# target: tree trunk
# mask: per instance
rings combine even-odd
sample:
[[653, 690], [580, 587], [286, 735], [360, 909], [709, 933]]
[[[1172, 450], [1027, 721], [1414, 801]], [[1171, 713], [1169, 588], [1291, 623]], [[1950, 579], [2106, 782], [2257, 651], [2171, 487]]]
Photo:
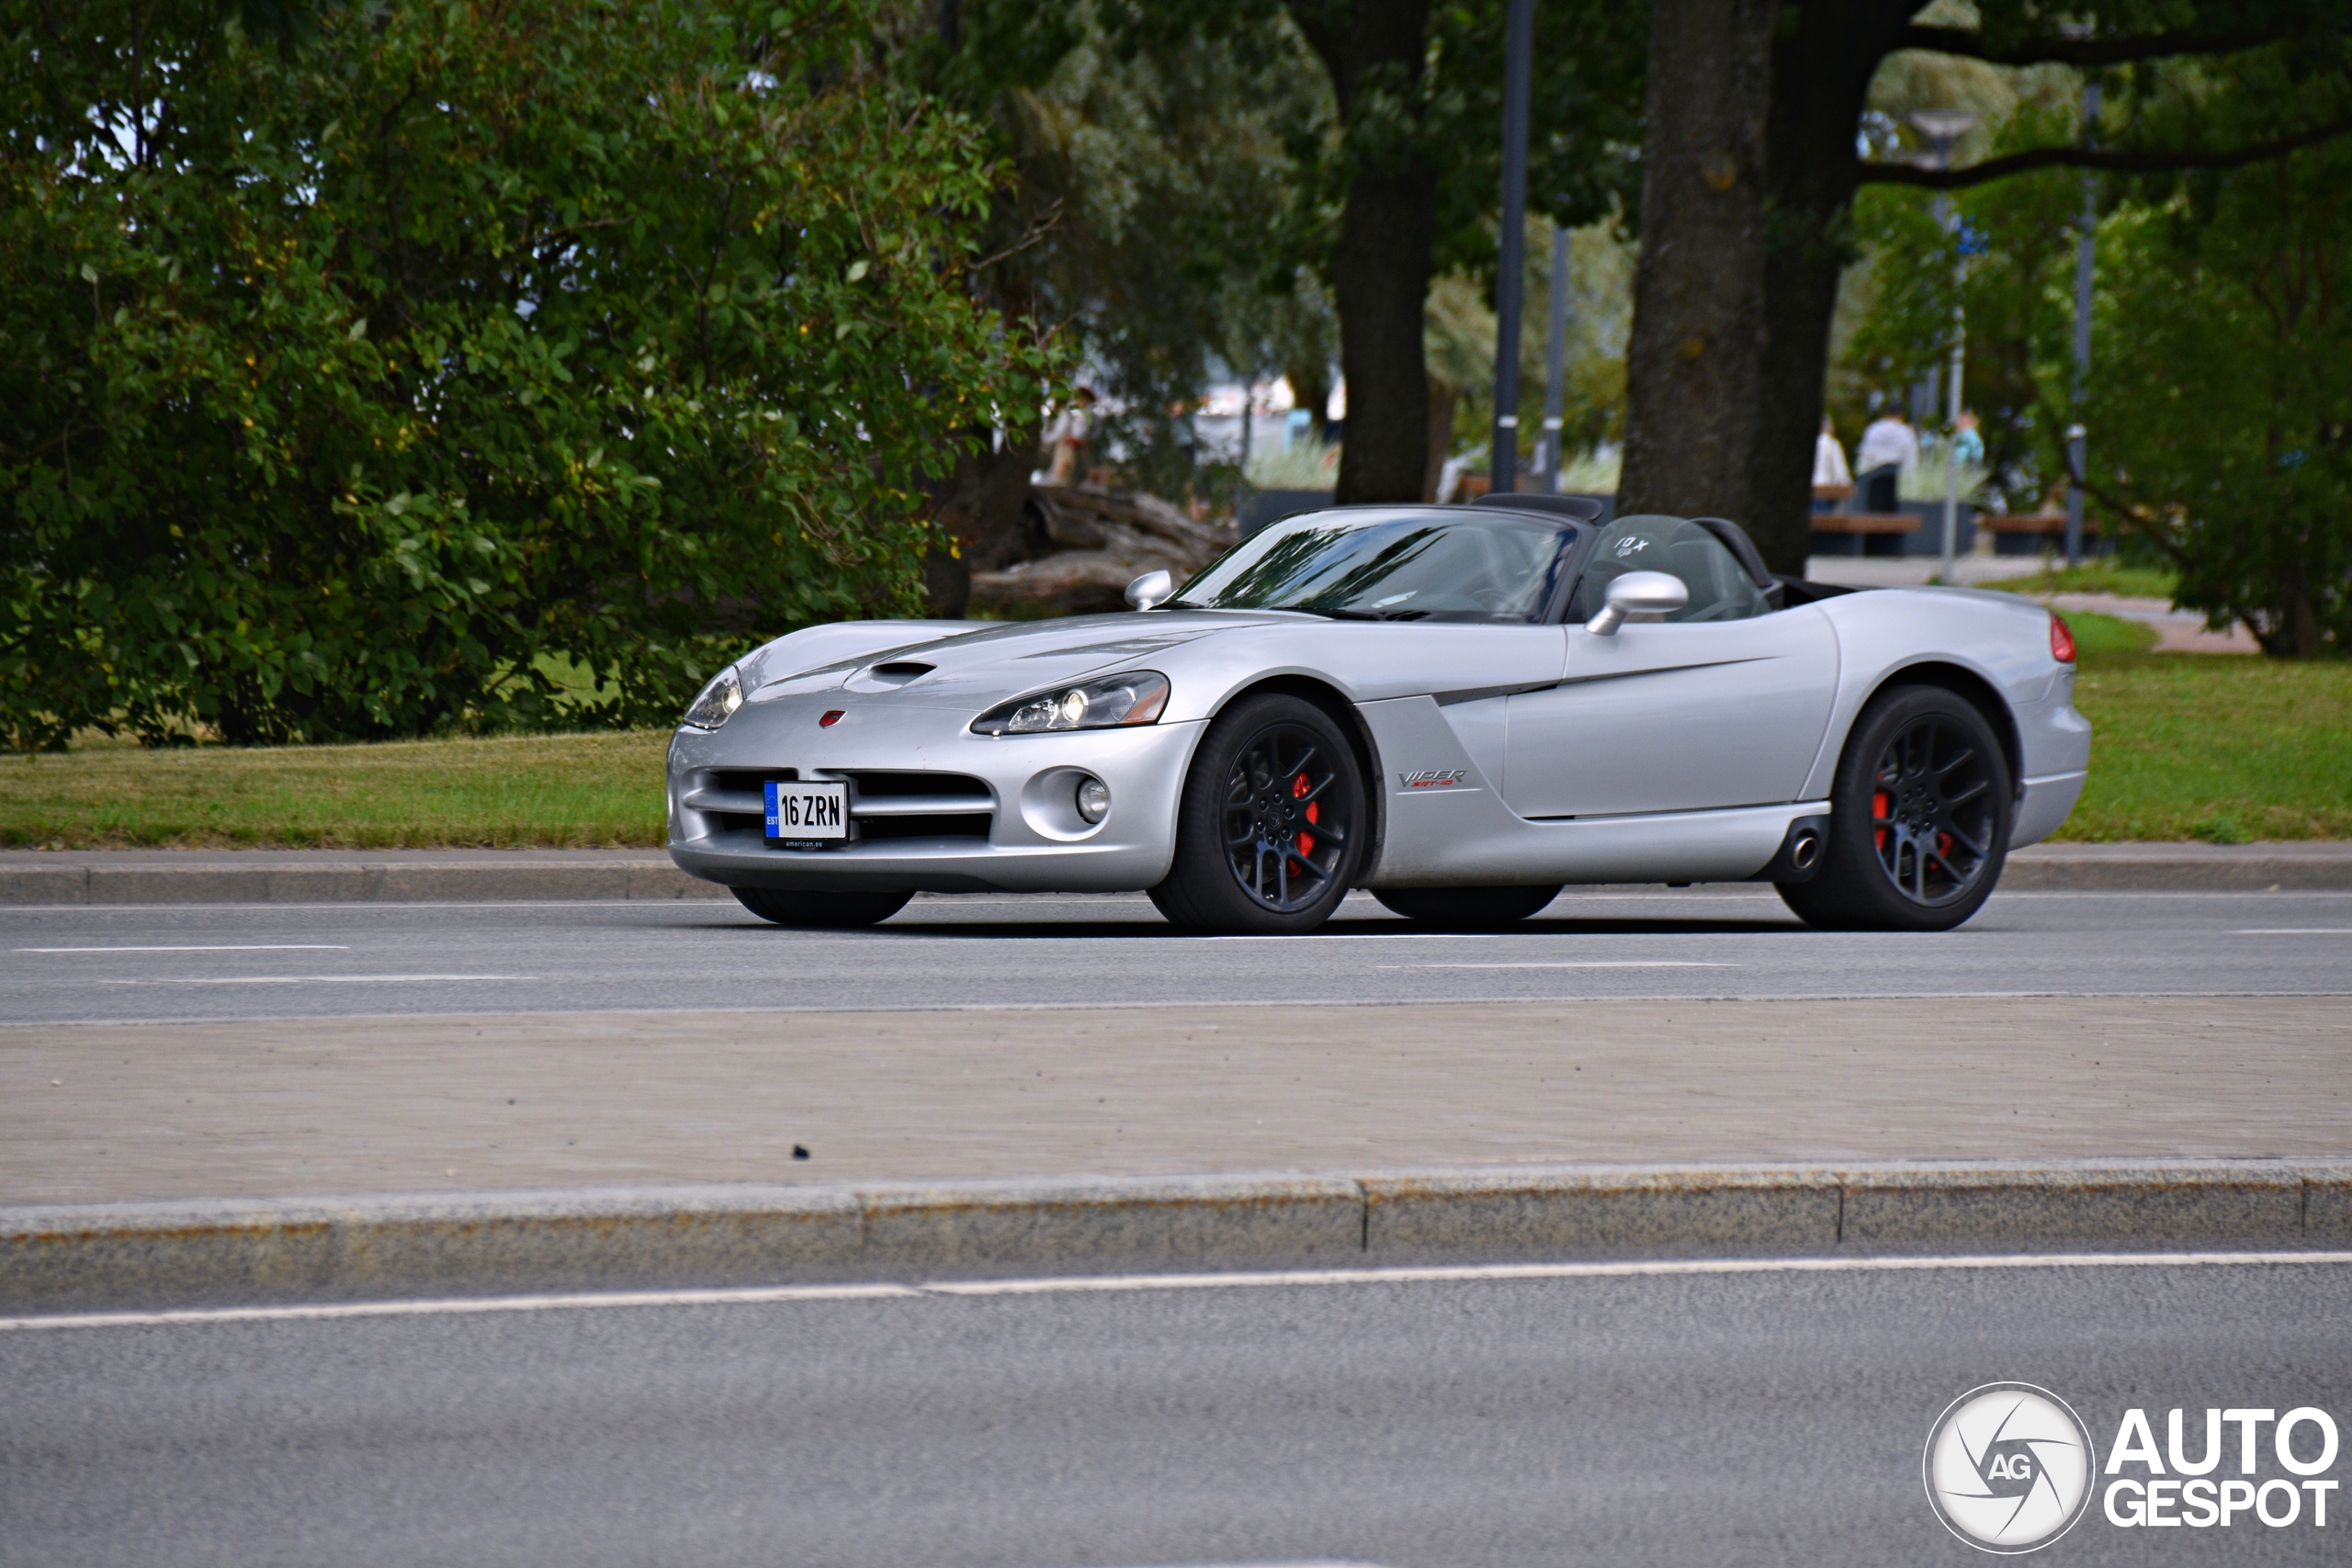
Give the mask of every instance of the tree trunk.
[[1859, 176], [1854, 138], [1871, 79], [1917, 7], [1906, 0], [1806, 0], [1776, 14], [1747, 0], [1659, 0], [1653, 12], [1642, 243], [1629, 373], [1628, 434], [1620, 510], [1726, 514], [1747, 526], [1773, 570], [1803, 573], [1810, 529], [1812, 456], [1825, 390], [1828, 343], [1840, 273], [1849, 257], [1845, 227]]
[[1771, 101], [1767, 128], [1769, 248], [1764, 275], [1766, 338], [1746, 515], [1740, 516], [1772, 570], [1794, 576], [1804, 572], [1811, 526], [1813, 456], [1825, 399], [1827, 355], [1840, 276], [1849, 255], [1846, 226], [1860, 172], [1855, 153], [1856, 130], [1874, 71], [1895, 42], [1913, 8], [1902, 0], [1811, 0], [1800, 8], [1797, 27], [1773, 44]]
[[1329, 402], [1332, 388], [1329, 364], [1302, 362], [1285, 366], [1285, 377], [1291, 386], [1295, 400], [1294, 407], [1309, 412], [1311, 434], [1318, 446], [1328, 443]]
[[961, 618], [967, 610], [973, 570], [989, 571], [1048, 549], [1029, 514], [1030, 478], [1039, 460], [1038, 433], [1034, 426], [1020, 438], [1007, 440], [1001, 450], [989, 450], [987, 432], [979, 432], [982, 446], [960, 456], [953, 474], [936, 486], [934, 518], [956, 548], [933, 548], [923, 561], [928, 614], [944, 618]]
[[1778, 6], [1770, 0], [1654, 0], [1646, 85], [1641, 242], [1628, 361], [1627, 428], [1618, 513], [1753, 516], [1750, 483], [1765, 347], [1765, 130], [1770, 85], [1770, 40]]
[[1425, 501], [1433, 500], [1443, 466], [1452, 454], [1453, 417], [1459, 395], [1457, 387], [1432, 376], [1429, 380], [1427, 438], [1427, 460], [1420, 498]]
[[1360, 175], [1350, 188], [1333, 272], [1348, 406], [1334, 502], [1340, 503], [1417, 502], [1422, 493], [1429, 419], [1424, 319], [1434, 236], [1434, 179], [1426, 170]]
[[[1339, 503], [1416, 501], [1422, 495], [1429, 413], [1423, 342], [1424, 314], [1435, 236], [1436, 175], [1406, 138], [1404, 146], [1363, 152], [1349, 186], [1332, 271], [1348, 406], [1335, 499]], [[1380, 84], [1384, 96], [1417, 85], [1426, 65], [1429, 0], [1357, 0], [1348, 10], [1294, 5], [1292, 16], [1329, 70], [1342, 122], [1350, 121], [1368, 76]]]

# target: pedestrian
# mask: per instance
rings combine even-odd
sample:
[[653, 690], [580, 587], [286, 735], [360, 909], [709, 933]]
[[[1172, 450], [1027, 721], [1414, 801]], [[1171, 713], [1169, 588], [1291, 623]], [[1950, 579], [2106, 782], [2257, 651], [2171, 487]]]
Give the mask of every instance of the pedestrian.
[[1909, 474], [1917, 469], [1919, 458], [1918, 436], [1898, 408], [1882, 415], [1866, 428], [1855, 459], [1855, 468], [1864, 473], [1891, 464], [1902, 474]]
[[1825, 415], [1816, 441], [1812, 483], [1816, 488], [1850, 485], [1852, 481], [1843, 449], [1835, 434], [1832, 420]]
[[1962, 411], [1957, 417], [1953, 446], [1954, 457], [1963, 468], [1981, 466], [1984, 453], [1984, 445], [1980, 433], [1978, 417], [1971, 411]]
[[1082, 386], [1076, 388], [1071, 403], [1056, 418], [1047, 434], [1051, 446], [1050, 483], [1067, 486], [1083, 478], [1087, 471], [1085, 459], [1092, 440], [1092, 410], [1098, 399], [1090, 387]]

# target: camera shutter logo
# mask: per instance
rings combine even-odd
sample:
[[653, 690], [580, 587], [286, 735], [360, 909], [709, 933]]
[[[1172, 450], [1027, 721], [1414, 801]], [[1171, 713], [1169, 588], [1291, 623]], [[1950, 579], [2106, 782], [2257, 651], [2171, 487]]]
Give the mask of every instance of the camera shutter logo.
[[1923, 1461], [1923, 1479], [1937, 1517], [1960, 1539], [1989, 1553], [2019, 1554], [2039, 1550], [2064, 1535], [2087, 1509], [2096, 1475], [2096, 1457], [2087, 1429], [2071, 1408], [2048, 1390], [2019, 1382], [1996, 1382], [1971, 1390], [1948, 1407], [1930, 1428]]

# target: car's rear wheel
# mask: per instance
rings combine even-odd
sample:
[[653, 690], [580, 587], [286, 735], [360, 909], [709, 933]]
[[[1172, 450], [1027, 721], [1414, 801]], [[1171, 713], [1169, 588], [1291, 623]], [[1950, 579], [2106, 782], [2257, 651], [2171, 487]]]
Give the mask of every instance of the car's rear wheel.
[[1391, 911], [1418, 923], [1450, 931], [1489, 931], [1506, 928], [1533, 916], [1550, 904], [1563, 889], [1560, 885], [1540, 886], [1374, 889], [1374, 897]]
[[735, 887], [730, 890], [745, 908], [763, 919], [783, 926], [808, 929], [854, 929], [876, 925], [899, 911], [911, 898], [911, 892], [813, 891]]
[[1809, 923], [1829, 929], [1918, 931], [1949, 931], [1971, 918], [1990, 896], [2000, 875], [2013, 823], [2014, 795], [2008, 761], [1992, 725], [1973, 702], [1946, 689], [1914, 685], [1892, 688], [1876, 696], [1856, 721], [1834, 781], [1831, 818], [1821, 868], [1812, 880], [1779, 885], [1784, 903]]
[[1149, 895], [1169, 920], [1182, 928], [1259, 934], [1298, 934], [1317, 929], [1336, 909], [1354, 880], [1365, 835], [1364, 790], [1352, 750], [1335, 719], [1316, 705], [1293, 696], [1271, 693], [1237, 702], [1213, 721], [1199, 744], [1180, 802], [1174, 857], [1168, 876]]

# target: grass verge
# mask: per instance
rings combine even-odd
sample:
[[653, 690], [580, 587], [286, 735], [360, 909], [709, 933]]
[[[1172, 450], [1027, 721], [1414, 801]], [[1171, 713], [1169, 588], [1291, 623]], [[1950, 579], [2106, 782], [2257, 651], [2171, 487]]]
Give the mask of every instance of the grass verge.
[[[127, 743], [93, 741], [61, 755], [0, 758], [0, 845], [20, 848], [198, 847], [650, 847], [662, 842], [662, 732], [639, 732], [244, 750], [213, 747], [147, 751]], [[2352, 838], [2352, 665], [2148, 653], [2151, 628], [2104, 615], [2069, 615], [2082, 653], [2075, 701], [2096, 728], [2089, 785], [2060, 838], [2079, 841]]]
[[665, 817], [662, 779], [667, 732], [636, 732], [247, 750], [209, 747], [146, 751], [129, 742], [78, 742], [67, 754], [0, 758], [0, 845], [18, 848], [227, 847], [352, 848], [654, 846], [663, 841]]
[[2098, 650], [2084, 625], [2105, 617], [2068, 616], [2082, 647], [2075, 703], [2094, 726], [2093, 756], [2084, 797], [2058, 838], [2079, 841], [2201, 840], [2213, 842], [2352, 838], [2352, 664], [2337, 661], [2296, 663], [2266, 659]]
[[2177, 577], [2166, 568], [2132, 565], [2101, 560], [2071, 570], [2052, 564], [2044, 569], [2009, 579], [1984, 582], [1976, 586], [2027, 594], [2074, 593], [2102, 593], [2170, 600], [2177, 586]]

